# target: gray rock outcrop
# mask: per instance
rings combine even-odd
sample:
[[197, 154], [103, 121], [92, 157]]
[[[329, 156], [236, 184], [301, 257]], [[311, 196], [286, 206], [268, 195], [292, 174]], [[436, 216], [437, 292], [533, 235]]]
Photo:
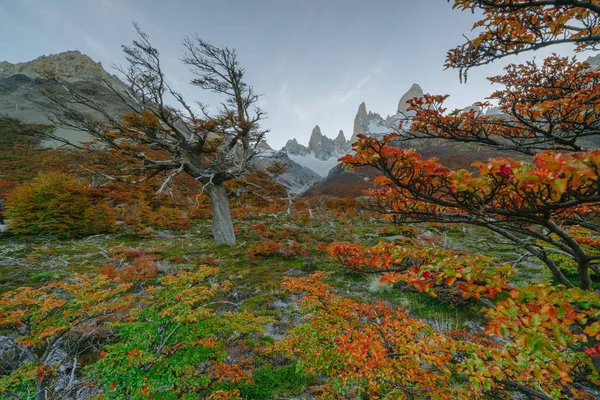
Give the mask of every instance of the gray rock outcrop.
[[296, 139], [295, 138], [290, 140], [289, 139], [286, 145], [280, 150], [282, 151], [289, 154], [296, 155], [300, 155], [302, 156], [307, 154], [308, 153], [308, 149], [307, 147], [303, 145], [298, 143]]
[[335, 139], [331, 139], [322, 134], [318, 124], [313, 130], [309, 142], [308, 149], [309, 153], [313, 153], [315, 157], [321, 160], [326, 160], [334, 157], [338, 157], [342, 154], [347, 153], [350, 149], [350, 143], [345, 138], [343, 131], [340, 131]]
[[401, 122], [415, 115], [414, 111], [408, 111], [408, 100], [417, 97], [423, 97], [423, 92], [420, 86], [415, 83], [410, 88], [400, 99], [398, 103], [397, 112], [393, 115], [387, 115], [385, 119], [379, 114], [367, 111], [365, 103], [361, 103], [354, 120], [353, 134], [350, 142], [352, 143], [357, 140], [357, 134], [363, 134], [369, 136], [382, 136], [397, 131]]
[[333, 157], [338, 157], [349, 152], [351, 148], [350, 143], [346, 138], [342, 130], [340, 130], [336, 138], [332, 139], [329, 138], [322, 133], [318, 125], [313, 128], [311, 136], [307, 147], [297, 142], [295, 138], [288, 141], [281, 151], [293, 155], [305, 156], [311, 154], [316, 158], [320, 160], [327, 160]]
[[260, 169], [265, 169], [276, 162], [285, 163], [288, 169], [274, 180], [285, 186], [292, 192], [301, 192], [314, 183], [321, 180], [322, 178], [312, 170], [297, 163], [290, 159], [287, 153], [283, 151], [268, 150], [253, 159], [253, 167]]
[[361, 123], [361, 122], [368, 117], [366, 106], [364, 102], [362, 102], [359, 106], [357, 113], [354, 120], [353, 130], [353, 134], [351, 138], [351, 142], [355, 141], [357, 135], [361, 133], [364, 133], [364, 129]]
[[[69, 51], [58, 54], [39, 57], [33, 61], [18, 63], [0, 62], [0, 115], [5, 115], [32, 123], [52, 124], [47, 115], [47, 110], [38, 104], [43, 101], [42, 91], [46, 89], [58, 89], [56, 83], [49, 78], [48, 74], [54, 74], [72, 84], [75, 88], [93, 92], [98, 99], [111, 115], [118, 116], [130, 110], [122, 104], [104, 83], [106, 81], [119, 90], [124, 90], [124, 85], [119, 79], [105, 71], [100, 63], [96, 63], [92, 59], [78, 51]], [[89, 136], [81, 132], [62, 127], [58, 127], [55, 132], [56, 135], [74, 142], [89, 140]], [[45, 142], [46, 146], [53, 143]]]
[[410, 88], [400, 99], [398, 104], [397, 111], [400, 114], [408, 116], [414, 116], [416, 112], [408, 110], [409, 106], [408, 101], [409, 100], [416, 97], [422, 97], [424, 94], [422, 89], [419, 85], [415, 83]]

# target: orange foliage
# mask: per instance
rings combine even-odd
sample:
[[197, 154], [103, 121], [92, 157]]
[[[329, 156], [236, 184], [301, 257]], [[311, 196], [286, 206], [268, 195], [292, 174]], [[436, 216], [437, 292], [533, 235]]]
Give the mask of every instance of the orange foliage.
[[130, 283], [139, 281], [143, 281], [156, 276], [158, 272], [158, 268], [156, 261], [161, 258], [147, 249], [133, 249], [120, 246], [109, 249], [108, 254], [110, 257], [110, 264], [106, 264], [97, 271], [111, 279], [115, 279], [125, 283]]
[[479, 32], [477, 36], [456, 48], [449, 51], [446, 60], [446, 66], [463, 69], [488, 63], [505, 56], [560, 43], [573, 43], [577, 50], [595, 49], [600, 43], [600, 4], [599, 0], [579, 1], [543, 1], [515, 0], [454, 0], [453, 8], [475, 12], [483, 16], [473, 26], [473, 30]]
[[[367, 303], [338, 295], [333, 288], [323, 282], [325, 273], [316, 273], [309, 277], [285, 279], [284, 286], [292, 292], [299, 293], [303, 311], [308, 314], [306, 322], [294, 328], [291, 333], [279, 346], [288, 356], [297, 357], [302, 370], [315, 375], [324, 375], [330, 379], [315, 389], [324, 400], [348, 396], [354, 398], [417, 398], [421, 396], [433, 399], [467, 398], [486, 399], [495, 394], [508, 399], [512, 390], [533, 394], [540, 398], [570, 398], [593, 399], [591, 393], [581, 386], [596, 387], [600, 378], [586, 355], [595, 354], [596, 347], [589, 346], [589, 337], [600, 335], [600, 324], [597, 320], [598, 295], [578, 289], [566, 290], [546, 285], [532, 285], [521, 290], [511, 289], [508, 297], [486, 310], [489, 322], [484, 333], [474, 334], [461, 330], [437, 331], [422, 321], [413, 318], [405, 311], [383, 302]], [[441, 255], [438, 261], [441, 265], [449, 260]], [[422, 281], [430, 278], [421, 276]]]
[[374, 273], [382, 273], [381, 282], [393, 284], [402, 281], [434, 297], [441, 295], [446, 299], [456, 300], [472, 298], [478, 299], [482, 297], [492, 298], [510, 288], [508, 279], [514, 272], [509, 265], [494, 265], [491, 258], [479, 255], [472, 255], [462, 251], [455, 251], [419, 246], [400, 246], [386, 242], [381, 242], [377, 246], [366, 248], [356, 244], [335, 243], [327, 247], [326, 251], [333, 257], [337, 258], [343, 267], [357, 272]]

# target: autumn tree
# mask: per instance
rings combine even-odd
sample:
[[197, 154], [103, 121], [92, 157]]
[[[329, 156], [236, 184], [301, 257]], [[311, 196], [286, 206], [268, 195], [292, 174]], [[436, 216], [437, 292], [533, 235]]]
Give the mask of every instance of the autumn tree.
[[[378, 181], [384, 188], [370, 192], [374, 208], [394, 214], [397, 221], [429, 221], [453, 223], [470, 223], [490, 229], [543, 261], [559, 281], [568, 287], [573, 286], [556, 264], [555, 255], [560, 254], [569, 258], [576, 264], [579, 286], [588, 291], [591, 287], [590, 271], [600, 275], [598, 264], [600, 260], [594, 249], [581, 242], [583, 237], [589, 238], [599, 233], [599, 225], [593, 220], [599, 200], [598, 151], [592, 150], [598, 141], [600, 89], [600, 71], [590, 69], [590, 64], [555, 55], [545, 60], [542, 65], [532, 62], [521, 65], [509, 65], [504, 75], [494, 77], [489, 80], [505, 87], [491, 94], [490, 99], [497, 102], [502, 115], [487, 115], [483, 112], [492, 103], [482, 102], [475, 108], [448, 113], [444, 105], [445, 96], [427, 96], [411, 100], [411, 109], [417, 113], [399, 135], [392, 135], [380, 140], [363, 137], [355, 144], [356, 156], [348, 156], [343, 160], [354, 166], [373, 166], [385, 174]], [[477, 164], [478, 173], [448, 170], [435, 159], [424, 160], [413, 150], [402, 150], [395, 147], [393, 142], [407, 138], [437, 138], [458, 142], [470, 142], [504, 151], [508, 150], [534, 157], [526, 160], [499, 158]], [[493, 2], [474, 2], [456, 1], [455, 7], [484, 5], [484, 19], [475, 24], [488, 30], [461, 48], [470, 50], [471, 66], [490, 59], [489, 51], [480, 54], [482, 43], [501, 46], [491, 39], [499, 34], [497, 29], [506, 29], [501, 16], [539, 13], [540, 20], [553, 21], [556, 15], [564, 11], [561, 7], [534, 5], [528, 2]], [[583, 26], [596, 14], [586, 6], [577, 13], [573, 11], [566, 14], [571, 19], [580, 19]], [[463, 68], [464, 58], [457, 58], [456, 50], [449, 53], [448, 65]], [[549, 41], [531, 35], [531, 46]], [[503, 45], [516, 51], [522, 46], [503, 41]], [[515, 30], [513, 39], [519, 44], [521, 30]], [[500, 48], [495, 57], [513, 53]], [[580, 46], [595, 44], [591, 39], [586, 42], [577, 40]]]
[[453, 8], [465, 11], [479, 12], [484, 15], [473, 26], [473, 30], [479, 31], [478, 35], [448, 52], [446, 67], [459, 68], [461, 78], [466, 79], [468, 68], [484, 65], [503, 57], [564, 43], [574, 44], [577, 50], [596, 50], [600, 42], [600, 3], [595, 0], [584, 1], [576, 0], [549, 0], [545, 1], [533, 0], [454, 0]]
[[[400, 127], [399, 132], [380, 139], [360, 136], [353, 148], [356, 153], [341, 159], [349, 165], [374, 167], [383, 174], [375, 182], [380, 187], [369, 191], [369, 207], [392, 217], [396, 223], [433, 222], [450, 224], [465, 223], [486, 228], [500, 236], [517, 251], [524, 251], [543, 262], [559, 285], [550, 287], [533, 285], [514, 292], [505, 304], [497, 303], [489, 314], [494, 320], [514, 320], [520, 327], [489, 328], [490, 332], [518, 341], [527, 338], [533, 342], [549, 335], [540, 332], [538, 321], [525, 323], [530, 313], [539, 313], [549, 319], [560, 307], [568, 313], [586, 313], [586, 317], [566, 318], [568, 325], [576, 321], [579, 326], [566, 328], [565, 332], [579, 332], [572, 357], [580, 358], [585, 352], [596, 371], [600, 371], [599, 319], [598, 300], [594, 282], [600, 278], [599, 225], [597, 216], [600, 199], [600, 152], [597, 148], [600, 123], [600, 72], [584, 62], [571, 58], [554, 55], [541, 62], [532, 61], [519, 65], [508, 65], [503, 75], [489, 78], [491, 82], [503, 86], [484, 101], [469, 109], [449, 111], [443, 106], [447, 96], [427, 96], [410, 100], [410, 108], [416, 115]], [[600, 3], [596, 1], [479, 1], [455, 0], [454, 8], [482, 11], [484, 16], [473, 26], [480, 34], [448, 53], [447, 66], [459, 69], [464, 79], [468, 68], [485, 64], [505, 56], [560, 43], [574, 43], [578, 50], [591, 49], [598, 45]], [[436, 159], [424, 159], [413, 149], [400, 149], [398, 141], [433, 138], [455, 142], [472, 143], [494, 149], [506, 156], [474, 164], [475, 171], [448, 169]], [[514, 356], [533, 369], [537, 358], [528, 354], [498, 356], [506, 362]], [[551, 304], [567, 301], [559, 307], [543, 308], [533, 300], [539, 295]], [[546, 395], [537, 391], [536, 398], [568, 397], [569, 393]], [[427, 281], [433, 271], [422, 271], [416, 282]], [[571, 339], [560, 339], [556, 348], [567, 348]], [[498, 384], [509, 389], [516, 376]], [[501, 113], [485, 113], [492, 105], [497, 105]], [[524, 393], [535, 388], [527, 384], [518, 389]], [[494, 362], [494, 358], [478, 362], [479, 367]], [[556, 321], [546, 326], [553, 330], [561, 324]], [[571, 380], [577, 373], [577, 367], [569, 370]], [[566, 317], [560, 310], [559, 319]]]
[[216, 47], [196, 36], [186, 38], [183, 42], [184, 52], [181, 60], [190, 70], [194, 77], [191, 81], [191, 85], [222, 96], [224, 100], [214, 113], [203, 103], [193, 104], [171, 86], [162, 65], [158, 50], [150, 44], [148, 35], [135, 25], [138, 37], [130, 46], [122, 46], [128, 66], [118, 68], [125, 86], [108, 79], [102, 81], [112, 94], [108, 101], [117, 101], [130, 111], [121, 117], [110, 114], [103, 99], [95, 98], [93, 89], [80, 89], [63, 81], [59, 76], [52, 76], [60, 85], [60, 89], [47, 89], [44, 105], [49, 111], [54, 122], [63, 126], [88, 133], [94, 138], [95, 145], [79, 146], [91, 150], [101, 150], [114, 154], [112, 162], [97, 166], [97, 170], [105, 179], [132, 182], [146, 181], [152, 177], [163, 179], [158, 192], [164, 191], [175, 175], [185, 173], [200, 183], [210, 197], [213, 215], [213, 233], [216, 244], [233, 245], [235, 241], [228, 196], [224, 183], [247, 175], [266, 131], [260, 129], [259, 124], [266, 114], [256, 105], [260, 97], [245, 80], [245, 70], [241, 67], [235, 50]]

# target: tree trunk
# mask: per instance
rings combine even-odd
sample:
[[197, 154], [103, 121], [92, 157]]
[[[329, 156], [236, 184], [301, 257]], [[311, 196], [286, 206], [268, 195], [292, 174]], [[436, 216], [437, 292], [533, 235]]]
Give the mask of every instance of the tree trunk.
[[231, 215], [228, 195], [222, 183], [216, 184], [208, 184], [207, 189], [211, 202], [213, 218], [212, 216], [212, 227], [215, 244], [220, 245], [218, 244], [234, 245], [236, 241]]
[[583, 290], [590, 291], [591, 289], [592, 281], [591, 283], [591, 278], [589, 272], [589, 261], [585, 260], [586, 261], [579, 261], [578, 264], [578, 271], [580, 282], [580, 288]]
[[38, 381], [36, 387], [36, 400], [47, 400], [46, 386], [45, 384], [46, 378], [45, 376], [41, 378], [43, 379], [38, 379]]

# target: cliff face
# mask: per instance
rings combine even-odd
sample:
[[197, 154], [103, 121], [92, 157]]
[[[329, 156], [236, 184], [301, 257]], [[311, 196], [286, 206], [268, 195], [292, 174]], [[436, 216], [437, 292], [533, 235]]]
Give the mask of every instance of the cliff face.
[[334, 140], [322, 134], [319, 126], [317, 124], [313, 129], [308, 146], [300, 145], [295, 138], [288, 141], [281, 151], [287, 154], [291, 160], [308, 168], [318, 174], [319, 176], [324, 177], [328, 175], [330, 171], [337, 163], [338, 158], [348, 153], [351, 149], [350, 143], [345, 137], [344, 133], [340, 130]]
[[418, 84], [413, 84], [406, 93], [403, 94], [398, 102], [397, 111], [394, 115], [388, 116], [384, 119], [380, 114], [368, 111], [364, 102], [360, 104], [354, 120], [353, 134], [350, 143], [356, 141], [358, 134], [363, 134], [369, 136], [382, 136], [396, 131], [401, 121], [415, 114], [408, 110], [408, 100], [417, 97], [423, 97], [423, 92], [421, 88]]
[[253, 159], [253, 166], [258, 169], [265, 169], [277, 162], [286, 164], [287, 170], [275, 179], [279, 183], [285, 186], [292, 192], [302, 192], [315, 183], [323, 179], [319, 175], [310, 169], [301, 165], [290, 158], [287, 153], [281, 151], [277, 151], [266, 148], [263, 152]]
[[307, 147], [298, 143], [296, 139], [290, 139], [282, 149], [282, 151], [292, 155], [304, 156], [308, 154], [311, 154], [318, 159], [323, 160], [327, 160], [332, 157], [336, 157], [341, 154], [345, 154], [351, 149], [350, 142], [345, 137], [343, 132], [341, 129], [335, 139], [331, 139], [324, 135], [322, 133], [318, 125], [313, 128], [313, 130]]
[[411, 87], [401, 98], [399, 101], [397, 109], [397, 113], [408, 116], [416, 115], [414, 111], [408, 111], [409, 106], [408, 101], [413, 98], [422, 97], [424, 94], [420, 86], [415, 83]]

